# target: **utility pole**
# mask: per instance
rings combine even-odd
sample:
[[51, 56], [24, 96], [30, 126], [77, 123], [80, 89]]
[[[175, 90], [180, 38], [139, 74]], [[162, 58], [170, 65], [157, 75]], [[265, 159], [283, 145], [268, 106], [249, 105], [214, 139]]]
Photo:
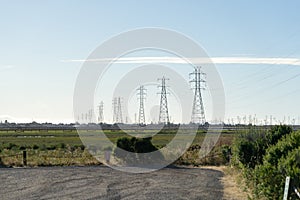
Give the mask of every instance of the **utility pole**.
[[160, 104], [159, 123], [165, 124], [169, 124], [170, 120], [169, 119], [168, 105], [167, 100], [166, 81], [167, 80], [169, 80], [170, 79], [166, 79], [164, 76], [160, 79], [157, 80], [161, 80], [161, 85], [159, 87], [161, 88], [161, 92], [159, 94], [161, 95]]
[[146, 92], [145, 93], [146, 89], [143, 87], [145, 86], [141, 86], [136, 90], [138, 91], [137, 96], [138, 94], [139, 105], [140, 103], [139, 108], [139, 115], [138, 117], [139, 125], [144, 125], [145, 123], [145, 116], [144, 107], [144, 103]]
[[101, 101], [98, 107], [98, 113], [99, 111], [98, 115], [99, 114], [98, 118], [98, 122], [101, 123], [105, 122], [104, 121], [104, 112], [103, 108], [104, 110], [104, 105], [103, 101]]
[[205, 83], [205, 81], [202, 77], [206, 75], [206, 74], [201, 71], [201, 67], [195, 67], [194, 72], [189, 74], [191, 75], [189, 76], [193, 76], [193, 79], [189, 82], [194, 83], [194, 87], [191, 89], [194, 89], [194, 97], [192, 114], [191, 121], [192, 123], [201, 124], [203, 125], [206, 122], [205, 115], [204, 107], [201, 92], [201, 90], [204, 89], [203, 85], [201, 84]]

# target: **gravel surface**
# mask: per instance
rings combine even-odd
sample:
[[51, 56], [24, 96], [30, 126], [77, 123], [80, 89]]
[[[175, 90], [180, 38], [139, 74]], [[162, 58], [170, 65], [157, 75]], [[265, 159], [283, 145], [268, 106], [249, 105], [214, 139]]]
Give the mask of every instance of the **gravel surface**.
[[0, 168], [0, 200], [11, 199], [104, 199], [140, 199], [196, 199], [215, 200], [222, 199], [223, 193], [223, 187], [219, 180], [223, 177], [223, 173], [219, 171], [207, 169], [191, 168], [193, 169], [175, 167], [163, 169], [152, 173], [138, 174], [125, 173], [101, 166], [94, 166], [90, 167], [51, 167], [29, 168]]

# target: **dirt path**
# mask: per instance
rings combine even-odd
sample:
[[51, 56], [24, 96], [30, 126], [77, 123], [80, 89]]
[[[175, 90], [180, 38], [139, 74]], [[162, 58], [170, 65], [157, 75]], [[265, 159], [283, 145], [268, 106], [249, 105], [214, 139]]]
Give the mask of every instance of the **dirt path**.
[[206, 166], [201, 169], [210, 169], [219, 171], [223, 172], [223, 175], [221, 179], [221, 182], [223, 186], [223, 199], [226, 200], [239, 200], [248, 199], [248, 196], [251, 197], [251, 194], [246, 192], [243, 188], [245, 187], [245, 184], [240, 180], [238, 179], [242, 178], [238, 176], [237, 172], [238, 171], [233, 168], [222, 166]]
[[93, 199], [171, 199], [198, 199], [213, 200], [222, 199], [223, 193], [223, 187], [220, 181], [223, 175], [222, 172], [210, 169], [205, 169], [169, 168], [163, 169], [155, 172], [143, 174], [133, 174], [121, 172], [105, 167], [94, 166], [92, 167], [66, 167], [22, 168], [17, 169], [11, 168], [0, 168], [0, 199]]

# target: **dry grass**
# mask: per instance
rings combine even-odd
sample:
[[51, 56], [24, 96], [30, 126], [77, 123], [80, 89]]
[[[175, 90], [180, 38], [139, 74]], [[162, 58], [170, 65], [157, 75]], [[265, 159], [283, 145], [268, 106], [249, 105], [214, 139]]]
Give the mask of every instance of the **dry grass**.
[[240, 175], [238, 171], [233, 168], [226, 166], [206, 166], [202, 168], [204, 168], [211, 169], [223, 172], [224, 176], [222, 177], [221, 182], [222, 183], [224, 188], [223, 195], [223, 199], [226, 200], [243, 200], [248, 199], [251, 197], [250, 192], [247, 192], [246, 189], [245, 185], [242, 180], [243, 180]]
[[[96, 165], [101, 164], [86, 150], [83, 151], [79, 149], [75, 149], [74, 151], [70, 151], [61, 149], [56, 149], [58, 150], [45, 151], [31, 150], [27, 150], [27, 166], [65, 166], [76, 165], [80, 166], [87, 165]], [[8, 166], [16, 166], [18, 167], [23, 166], [23, 159], [22, 152], [4, 151], [2, 155], [1, 161], [3, 165]]]

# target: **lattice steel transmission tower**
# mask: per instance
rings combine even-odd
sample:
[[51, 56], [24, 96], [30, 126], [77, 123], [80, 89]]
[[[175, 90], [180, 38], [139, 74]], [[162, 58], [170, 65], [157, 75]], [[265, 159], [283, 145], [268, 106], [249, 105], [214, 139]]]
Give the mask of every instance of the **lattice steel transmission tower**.
[[113, 113], [113, 123], [118, 123], [116, 122], [117, 116], [117, 110], [118, 98], [116, 97], [114, 97], [112, 101]]
[[140, 125], [144, 125], [145, 123], [145, 117], [144, 106], [144, 102], [146, 94], [146, 88], [145, 90], [144, 86], [140, 86], [137, 90], [138, 91], [137, 96], [138, 94], [139, 105], [140, 103], [139, 107], [139, 111], [138, 122]]
[[88, 111], [88, 123], [92, 123], [93, 119], [93, 115], [94, 111], [95, 110], [91, 109]]
[[160, 80], [161, 80], [161, 85], [158, 87], [161, 87], [161, 92], [159, 94], [161, 95], [160, 104], [159, 123], [168, 124], [169, 124], [170, 121], [169, 120], [168, 103], [167, 102], [167, 94], [168, 94], [166, 90], [166, 80], [170, 80], [163, 76], [161, 79], [157, 79]]
[[202, 78], [207, 75], [201, 71], [201, 67], [195, 67], [194, 72], [190, 73], [190, 76], [193, 76], [193, 79], [189, 82], [194, 83], [194, 88], [193, 86], [194, 92], [193, 108], [192, 112], [191, 121], [193, 123], [200, 124], [204, 125], [206, 121], [205, 116], [205, 114], [203, 102], [201, 92], [202, 89], [205, 89], [203, 85], [206, 81]]
[[98, 122], [100, 123], [103, 123], [104, 121], [104, 105], [103, 101], [101, 101], [98, 107], [98, 113], [99, 111], [98, 116], [99, 114], [98, 118]]
[[122, 101], [121, 97], [118, 97], [117, 99], [117, 103], [116, 118], [116, 123], [123, 123], [122, 110]]

